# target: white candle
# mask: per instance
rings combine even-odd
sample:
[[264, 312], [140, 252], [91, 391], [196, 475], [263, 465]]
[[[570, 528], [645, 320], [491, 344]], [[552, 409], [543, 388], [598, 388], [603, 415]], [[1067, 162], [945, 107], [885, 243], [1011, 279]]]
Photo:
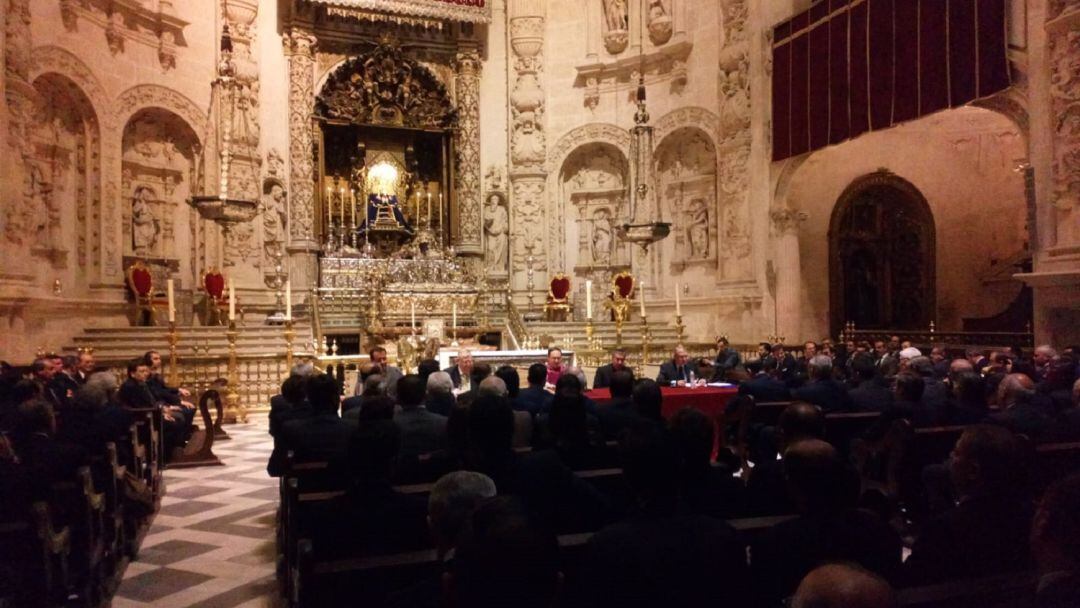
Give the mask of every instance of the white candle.
[[411, 328], [415, 329], [416, 325], [416, 307], [415, 300], [410, 300], [411, 310]]
[[174, 279], [168, 279], [167, 284], [168, 316], [168, 320], [171, 324], [175, 322], [174, 286]]
[[332, 214], [333, 216], [332, 207], [332, 191], [331, 186], [328, 185], [327, 188], [326, 204], [327, 214], [327, 225], [328, 227], [332, 226]]
[[230, 279], [228, 284], [229, 286], [229, 318], [228, 316], [230, 322], [235, 321], [235, 306], [236, 302], [235, 295], [234, 284], [232, 279]]
[[286, 308], [285, 317], [287, 321], [291, 321], [292, 319], [291, 285], [291, 280], [287, 279], [285, 282], [285, 300]]
[[644, 287], [646, 286], [642, 284], [639, 289], [640, 303], [640, 313], [643, 319], [646, 317], [645, 296]]
[[430, 226], [431, 220], [431, 204], [432, 198], [429, 190], [427, 193], [427, 221]]
[[681, 317], [680, 287], [680, 284], [676, 283], [675, 288], [675, 314]]
[[586, 280], [585, 284], [586, 292], [586, 314], [587, 318], [591, 320], [593, 316], [592, 305], [592, 288], [593, 284], [592, 280]]
[[452, 327], [456, 329], [457, 323], [457, 307], [456, 302], [453, 302], [452, 307]]

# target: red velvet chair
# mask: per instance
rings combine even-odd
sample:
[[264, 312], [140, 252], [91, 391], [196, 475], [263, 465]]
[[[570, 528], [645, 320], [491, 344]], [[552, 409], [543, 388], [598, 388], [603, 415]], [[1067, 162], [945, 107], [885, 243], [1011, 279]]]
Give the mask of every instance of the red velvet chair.
[[612, 285], [610, 301], [611, 317], [613, 321], [625, 322], [629, 320], [629, 315], [636, 282], [634, 278], [630, 273], [624, 271], [615, 275], [612, 280]]
[[562, 273], [558, 273], [553, 276], [549, 282], [549, 290], [547, 299], [544, 310], [547, 319], [551, 321], [564, 321], [569, 317], [572, 310], [572, 305], [570, 301], [570, 294], [572, 285], [569, 277]]
[[141, 261], [136, 261], [128, 267], [126, 274], [127, 284], [134, 297], [134, 310], [133, 321], [135, 326], [153, 326], [157, 325], [153, 293], [153, 277], [149, 268]]
[[204, 325], [225, 325], [227, 321], [227, 314], [228, 300], [226, 292], [226, 278], [217, 268], [210, 268], [203, 276], [202, 285], [205, 292], [203, 321]]

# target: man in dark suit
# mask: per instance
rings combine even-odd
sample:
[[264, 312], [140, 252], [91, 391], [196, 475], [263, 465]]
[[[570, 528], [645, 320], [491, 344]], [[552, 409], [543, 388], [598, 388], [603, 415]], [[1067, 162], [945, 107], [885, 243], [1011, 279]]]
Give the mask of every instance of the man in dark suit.
[[75, 378], [78, 359], [74, 356], [68, 355], [63, 357], [60, 369], [54, 374], [49, 384], [49, 388], [60, 398], [64, 407], [69, 408], [72, 406], [75, 395], [81, 385]]
[[448, 373], [440, 370], [435, 370], [428, 375], [426, 381], [426, 389], [425, 406], [428, 411], [448, 417], [456, 402], [455, 398], [452, 393], [453, 389], [452, 379]]
[[665, 430], [658, 426], [641, 426], [630, 430], [620, 446], [624, 475], [635, 497], [636, 511], [623, 521], [603, 528], [589, 540], [590, 581], [596, 606], [625, 608], [665, 606], [704, 606], [715, 602], [717, 590], [723, 589], [724, 606], [743, 606], [748, 595], [744, 547], [737, 541], [734, 529], [724, 521], [699, 514], [678, 514], [679, 456], [677, 447]]
[[[384, 394], [392, 398], [396, 398], [397, 383], [403, 375], [401, 369], [388, 363], [388, 357], [386, 349], [380, 346], [376, 346], [369, 351], [369, 358], [372, 366], [370, 374], [377, 374], [381, 376], [384, 387]], [[359, 378], [353, 392], [354, 396], [363, 394], [364, 387], [362, 378]]]
[[130, 362], [127, 367], [128, 377], [120, 387], [118, 394], [118, 399], [122, 405], [129, 408], [142, 409], [161, 408], [163, 423], [164, 444], [166, 457], [170, 456], [175, 449], [183, 447], [190, 435], [190, 426], [181, 413], [182, 407], [162, 403], [155, 398], [148, 385], [147, 381], [151, 374], [150, 369], [143, 358], [138, 358]]
[[821, 407], [825, 413], [852, 411], [852, 401], [845, 387], [832, 378], [832, 360], [828, 357], [819, 355], [811, 359], [808, 367], [809, 381], [806, 385], [792, 391], [792, 399], [805, 401]]
[[885, 411], [892, 405], [893, 395], [879, 377], [873, 356], [868, 353], [857, 353], [854, 358], [851, 365], [858, 386], [848, 391], [855, 411]]
[[937, 417], [947, 406], [950, 396], [949, 387], [941, 380], [936, 377], [933, 363], [929, 357], [921, 356], [909, 360], [908, 369], [922, 378], [924, 383], [924, 391], [920, 401], [922, 406], [933, 413]]
[[1036, 392], [1033, 381], [1026, 374], [1012, 373], [1002, 378], [997, 388], [997, 402], [1001, 410], [989, 416], [991, 422], [1007, 427], [1015, 433], [1023, 434], [1037, 441], [1055, 431], [1055, 421], [1049, 399], [1045, 396]]
[[340, 461], [345, 455], [349, 439], [354, 427], [339, 417], [340, 392], [336, 380], [327, 375], [318, 375], [308, 378], [306, 385], [306, 398], [311, 411], [310, 416], [285, 422], [282, 427], [281, 437], [285, 448], [294, 450], [296, 462], [331, 462]]
[[[688, 352], [681, 346], [677, 346], [673, 352], [672, 359], [661, 364], [659, 372], [656, 381], [659, 385], [666, 386], [670, 385], [679, 386], [688, 386], [691, 382], [691, 378], [694, 373], [694, 366], [690, 365]], [[693, 382], [696, 384], [704, 384], [704, 380], [695, 378]]]
[[825, 418], [819, 407], [803, 402], [795, 402], [784, 409], [778, 420], [774, 437], [775, 445], [775, 452], [767, 452], [753, 467], [746, 485], [746, 498], [747, 514], [753, 516], [785, 515], [795, 513], [796, 507], [788, 491], [784, 468], [783, 456], [788, 447], [800, 441], [810, 439], [823, 439], [825, 431]]
[[1031, 537], [1031, 549], [1040, 574], [1035, 603], [1036, 608], [1063, 608], [1080, 606], [1080, 514], [1080, 473], [1075, 473], [1054, 483], [1047, 489], [1039, 503], [1033, 522]]
[[881, 376], [885, 378], [892, 378], [899, 370], [899, 348], [893, 350], [892, 343], [879, 340], [874, 342], [874, 351], [877, 358], [876, 365]]
[[471, 351], [462, 348], [458, 353], [455, 359], [455, 363], [442, 371], [449, 373], [456, 393], [466, 392], [471, 389], [471, 375], [473, 367], [473, 359]]
[[1022, 571], [1032, 566], [1028, 546], [1031, 515], [1022, 491], [1023, 477], [1021, 466], [1022, 452], [1017, 438], [1006, 429], [989, 425], [975, 425], [968, 428], [956, 443], [949, 462], [949, 474], [957, 501], [955, 507], [927, 523], [912, 547], [912, 551], [905, 564], [905, 578], [908, 585], [930, 585], [951, 580], [975, 578]]
[[752, 396], [757, 403], [785, 401], [790, 400], [790, 392], [785, 383], [777, 378], [777, 360], [767, 356], [761, 363], [761, 370], [752, 378], [740, 384], [738, 390], [740, 394]]
[[280, 394], [271, 397], [270, 410], [268, 417], [270, 434], [273, 438], [273, 449], [270, 456], [267, 469], [270, 476], [279, 477], [285, 472], [286, 458], [285, 442], [282, 438], [282, 428], [287, 422], [304, 418], [309, 416], [313, 413], [306, 400], [306, 381], [308, 376], [292, 374], [282, 383]]
[[625, 350], [621, 349], [614, 349], [611, 354], [611, 363], [598, 367], [594, 376], [593, 389], [607, 388], [610, 384], [612, 374], [616, 371], [628, 369], [625, 364], [626, 356]]
[[174, 407], [177, 418], [181, 420], [189, 435], [194, 420], [195, 412], [194, 404], [186, 400], [191, 396], [189, 390], [179, 387], [168, 387], [164, 379], [162, 358], [157, 351], [149, 351], [144, 354], [143, 359], [151, 371], [146, 383], [156, 401]]
[[64, 392], [60, 391], [53, 383], [53, 379], [59, 370], [55, 367], [49, 358], [38, 358], [33, 361], [31, 365], [31, 372], [33, 381], [38, 387], [40, 395], [55, 409], [66, 409], [67, 401]]
[[830, 561], [851, 561], [890, 580], [896, 580], [901, 564], [902, 544], [898, 535], [887, 523], [871, 512], [857, 509], [858, 476], [846, 467], [835, 448], [822, 440], [812, 439], [794, 443], [784, 453], [784, 468], [790, 491], [800, 513], [798, 518], [779, 524], [764, 532], [751, 547], [754, 587], [764, 605], [771, 605], [795, 591], [801, 579], [819, 564]]
[[715, 426], [713, 421], [699, 410], [687, 407], [675, 413], [669, 424], [670, 434], [681, 456], [679, 495], [681, 499], [680, 510], [684, 513], [726, 519], [740, 516], [743, 510], [744, 484], [733, 475], [734, 471], [726, 465], [713, 465], [710, 460], [715, 439]]
[[519, 391], [518, 397], [513, 404], [518, 411], [526, 411], [535, 416], [547, 411], [550, 407], [553, 397], [551, 393], [545, 390], [545, 386], [547, 371], [546, 365], [542, 363], [534, 363], [528, 368], [527, 377], [527, 387]]
[[634, 376], [629, 370], [619, 370], [612, 375], [610, 389], [612, 400], [607, 403], [597, 406], [597, 416], [602, 432], [606, 439], [616, 439], [622, 430], [639, 423], [642, 419], [633, 404]]
[[406, 459], [443, 449], [446, 444], [446, 433], [447, 417], [430, 412], [424, 407], [425, 388], [418, 375], [408, 374], [399, 379], [397, 389], [399, 410], [395, 413], [393, 419], [401, 431], [401, 458]]
[[16, 422], [13, 434], [15, 441], [15, 451], [29, 475], [30, 489], [33, 500], [49, 500], [49, 485], [56, 482], [74, 480], [76, 470], [81, 466], [89, 463], [89, 458], [85, 451], [74, 445], [57, 441], [54, 437], [56, 430], [56, 421], [52, 406], [42, 399], [33, 399], [18, 406], [15, 417]]
[[96, 364], [92, 351], [88, 350], [80, 350], [78, 357], [75, 379], [80, 385], [85, 383], [89, 376], [95, 372]]
[[728, 372], [740, 367], [741, 363], [741, 357], [736, 349], [731, 348], [728, 339], [723, 336], [717, 337], [717, 355], [714, 362], [714, 374], [711, 381], [726, 381]]

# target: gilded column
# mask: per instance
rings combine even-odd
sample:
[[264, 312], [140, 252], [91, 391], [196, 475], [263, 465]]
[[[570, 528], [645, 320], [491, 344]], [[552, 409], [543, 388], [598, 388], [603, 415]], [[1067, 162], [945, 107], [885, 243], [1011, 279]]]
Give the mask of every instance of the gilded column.
[[316, 252], [318, 248], [315, 232], [314, 188], [315, 158], [311, 116], [314, 106], [314, 48], [317, 42], [315, 37], [309, 33], [301, 31], [292, 31], [283, 38], [287, 55], [289, 76], [289, 161], [290, 165], [289, 210], [289, 231], [290, 243], [288, 249], [292, 257], [291, 278], [294, 290], [304, 290], [312, 287], [316, 277]]
[[537, 0], [516, 0], [510, 4], [509, 36], [512, 54], [509, 78], [514, 82], [510, 97], [510, 126], [511, 238], [512, 270], [515, 288], [520, 290], [526, 287], [529, 270], [548, 271], [555, 262], [548, 256], [561, 253], [561, 243], [550, 243], [544, 229], [565, 220], [561, 217], [545, 217], [547, 172], [544, 168], [547, 154], [544, 118], [546, 99], [542, 85], [545, 18], [544, 3]]
[[808, 217], [807, 213], [788, 209], [776, 209], [770, 213], [775, 239], [775, 254], [777, 271], [776, 306], [776, 325], [779, 335], [785, 337], [788, 344], [794, 344], [802, 340], [801, 331], [802, 294], [801, 265], [798, 232], [801, 225]]
[[480, 131], [480, 109], [479, 105], [481, 61], [477, 49], [469, 49], [458, 53], [455, 65], [455, 87], [459, 117], [459, 127], [456, 146], [457, 180], [456, 186], [457, 210], [458, 218], [455, 245], [460, 253], [482, 254], [482, 232], [483, 222], [481, 206]]

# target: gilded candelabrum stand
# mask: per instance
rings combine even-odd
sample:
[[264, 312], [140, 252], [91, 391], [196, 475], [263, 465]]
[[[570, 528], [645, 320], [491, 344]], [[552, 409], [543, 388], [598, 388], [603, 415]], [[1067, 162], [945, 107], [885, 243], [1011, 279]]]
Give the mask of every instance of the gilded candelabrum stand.
[[290, 374], [293, 366], [293, 343], [295, 336], [295, 332], [293, 328], [293, 321], [291, 317], [287, 317], [284, 324], [284, 332], [283, 332], [286, 345], [286, 351], [285, 355], [286, 361], [286, 368]]
[[180, 385], [177, 349], [178, 337], [176, 325], [175, 321], [169, 321], [169, 332], [167, 337], [169, 346], [169, 355], [170, 367], [168, 377], [168, 384], [175, 387]]
[[238, 392], [240, 379], [237, 357], [237, 345], [238, 331], [234, 320], [230, 320], [226, 335], [228, 342], [228, 359], [227, 376], [228, 384], [225, 397], [226, 404], [224, 417], [226, 422], [233, 423], [238, 422], [247, 422], [246, 408], [240, 403], [240, 397]]
[[642, 315], [642, 324], [641, 328], [642, 334], [642, 366], [641, 373], [645, 374], [645, 366], [647, 365], [649, 358], [649, 350], [651, 343], [651, 333], [650, 333], [647, 319], [647, 315]]
[[677, 341], [680, 345], [684, 343], [685, 331], [685, 326], [683, 323], [683, 319], [681, 314], [676, 314], [675, 319], [676, 319]]

